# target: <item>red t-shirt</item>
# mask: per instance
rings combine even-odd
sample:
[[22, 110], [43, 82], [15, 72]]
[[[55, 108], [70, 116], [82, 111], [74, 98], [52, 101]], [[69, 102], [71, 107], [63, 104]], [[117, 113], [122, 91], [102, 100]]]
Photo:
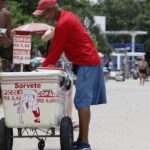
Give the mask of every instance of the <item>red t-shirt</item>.
[[55, 65], [57, 61], [60, 57], [63, 52], [65, 53], [65, 55], [69, 61], [70, 61], [74, 64], [77, 64], [83, 66], [97, 66], [102, 64], [102, 62], [99, 56], [95, 46], [92, 41], [88, 33], [75, 15], [70, 12], [66, 11], [62, 11], [58, 21], [56, 25], [55, 30], [54, 37], [50, 47], [48, 55], [42, 64], [44, 66], [51, 65], [49, 64]]

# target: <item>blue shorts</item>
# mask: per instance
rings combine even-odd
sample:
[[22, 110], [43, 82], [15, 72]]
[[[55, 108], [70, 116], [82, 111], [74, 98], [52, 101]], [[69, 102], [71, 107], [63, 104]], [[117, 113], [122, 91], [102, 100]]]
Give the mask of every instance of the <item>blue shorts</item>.
[[75, 99], [74, 101], [76, 109], [78, 109], [87, 108], [91, 106], [89, 105], [95, 105], [102, 104], [106, 103], [106, 94], [105, 83], [103, 74], [103, 70], [102, 66], [79, 66], [77, 74], [77, 80], [75, 86], [76, 88]]

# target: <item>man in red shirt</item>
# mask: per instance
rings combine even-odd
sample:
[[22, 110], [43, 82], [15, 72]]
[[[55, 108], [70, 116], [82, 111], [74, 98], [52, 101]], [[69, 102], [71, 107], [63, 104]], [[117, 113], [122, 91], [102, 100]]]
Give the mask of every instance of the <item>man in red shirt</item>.
[[42, 64], [42, 66], [55, 65], [63, 52], [69, 61], [71, 61], [74, 65], [73, 71], [75, 72], [77, 76], [75, 100], [74, 99], [75, 106], [78, 111], [79, 121], [79, 134], [78, 138], [76, 142], [74, 142], [73, 148], [80, 150], [91, 150], [88, 138], [90, 118], [90, 106], [100, 104], [106, 103], [106, 98], [105, 85], [103, 76], [102, 63], [95, 46], [92, 41], [88, 33], [83, 26], [79, 20], [75, 15], [70, 12], [61, 10], [56, 0], [40, 0], [37, 7], [36, 11], [33, 12], [33, 15], [37, 16], [41, 16], [47, 20], [56, 21], [54, 37], [51, 44], [48, 55]]

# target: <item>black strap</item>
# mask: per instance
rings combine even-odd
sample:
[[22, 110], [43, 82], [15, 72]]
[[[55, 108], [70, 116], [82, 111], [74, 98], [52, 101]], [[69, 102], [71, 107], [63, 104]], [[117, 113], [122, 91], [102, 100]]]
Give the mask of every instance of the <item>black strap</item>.
[[75, 64], [72, 65], [72, 70], [75, 75], [77, 75], [77, 70], [78, 72], [79, 65]]

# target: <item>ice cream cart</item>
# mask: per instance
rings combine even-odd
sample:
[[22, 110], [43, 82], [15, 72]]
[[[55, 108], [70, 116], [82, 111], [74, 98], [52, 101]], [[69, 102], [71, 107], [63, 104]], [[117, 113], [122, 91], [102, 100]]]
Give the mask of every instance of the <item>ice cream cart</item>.
[[[60, 144], [61, 150], [71, 150], [73, 142], [73, 131], [72, 122], [70, 118], [66, 116], [66, 112], [67, 90], [71, 87], [71, 82], [65, 70], [58, 68], [43, 69], [45, 70], [40, 69], [40, 71], [26, 72], [1, 72], [0, 75], [1, 86], [3, 106], [4, 110], [4, 117], [0, 121], [0, 149], [5, 150], [12, 150], [13, 144], [13, 138], [36, 138], [39, 140], [38, 145], [38, 150], [44, 150], [45, 144], [47, 137], [60, 137]], [[17, 128], [17, 135], [12, 131]], [[55, 131], [59, 128], [59, 134], [57, 135]]]

